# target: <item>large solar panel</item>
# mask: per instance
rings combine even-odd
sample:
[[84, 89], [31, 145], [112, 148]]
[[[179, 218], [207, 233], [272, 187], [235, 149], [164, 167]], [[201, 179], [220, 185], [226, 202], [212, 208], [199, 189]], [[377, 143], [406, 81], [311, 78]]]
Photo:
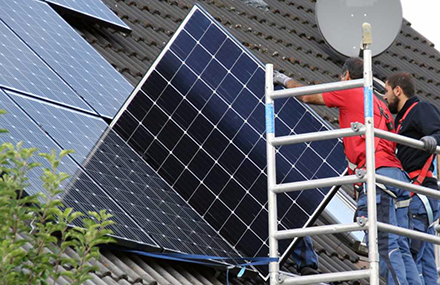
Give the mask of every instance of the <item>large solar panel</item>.
[[[10, 89], [25, 92], [34, 96], [75, 107], [92, 113], [92, 111], [85, 101], [78, 96], [70, 87], [39, 58], [35, 54], [31, 49], [27, 46], [2, 22], [0, 22], [0, 35], [1, 39], [0, 50], [0, 86]], [[3, 4], [9, 1], [0, 1]]]
[[[132, 86], [95, 50], [46, 3], [30, 0], [9, 0], [0, 2], [0, 17], [35, 53], [71, 87], [80, 95], [76, 97], [79, 105], [73, 105], [83, 109], [85, 104], [81, 97], [100, 115], [112, 118], [117, 112], [132, 90]], [[59, 95], [57, 100], [70, 105], [74, 104], [69, 97]], [[91, 3], [100, 1], [86, 1]], [[18, 66], [14, 61], [13, 66]]]
[[[237, 248], [249, 256], [268, 256], [268, 226], [264, 95], [265, 72], [262, 64], [245, 49], [220, 25], [200, 7], [196, 5], [140, 83], [117, 118], [113, 128], [163, 177], [222, 235]], [[339, 140], [333, 140], [281, 147], [277, 154], [277, 183], [338, 176], [345, 170], [345, 158], [342, 145]], [[329, 188], [278, 195], [279, 229], [285, 229], [304, 227], [312, 221], [332, 194]], [[293, 99], [276, 100], [276, 132], [277, 136], [330, 129], [313, 111]], [[280, 250], [285, 251], [291, 242], [282, 242]]]
[[105, 131], [107, 126], [104, 121], [98, 118], [40, 102], [23, 97], [10, 94], [22, 109], [52, 138], [64, 149], [80, 150], [72, 155], [74, 159], [91, 178], [95, 182], [126, 211], [131, 218], [163, 249], [176, 252], [222, 256], [237, 256], [234, 250], [174, 191], [112, 130], [108, 130], [102, 138], [101, 134]]
[[[70, 207], [87, 215], [87, 211], [98, 211], [102, 209], [107, 209], [114, 217], [115, 225], [111, 226], [115, 237], [124, 240], [135, 242], [140, 245], [152, 247], [158, 247], [157, 243], [139, 226], [127, 212], [123, 209], [106, 193], [68, 156], [63, 158], [58, 170], [70, 174], [70, 178], [65, 180], [61, 185], [65, 192], [62, 198], [66, 206]], [[0, 91], [1, 94], [0, 99], [1, 108], [6, 110], [8, 114], [0, 116], [0, 125], [8, 130], [10, 133], [1, 134], [1, 143], [6, 142], [17, 143], [23, 140], [23, 148], [34, 147], [38, 148], [38, 152], [49, 153], [55, 150], [59, 153], [61, 149], [53, 140], [44, 133], [42, 129], [23, 112], [8, 96], [12, 96], [16, 99], [21, 98], [20, 101], [24, 101], [21, 97], [13, 95], [17, 93]], [[24, 190], [31, 195], [40, 192], [45, 192], [40, 176], [43, 174], [41, 168], [35, 168], [27, 174], [30, 186]], [[42, 163], [43, 167], [49, 167], [49, 164], [41, 157], [35, 156], [34, 161]], [[76, 223], [77, 227], [82, 225]]]
[[128, 26], [121, 20], [103, 3], [99, 0], [43, 0], [55, 6], [71, 12], [75, 14], [87, 17], [96, 21], [99, 23], [110, 26], [114, 28], [122, 30], [127, 32], [131, 31], [130, 27]]

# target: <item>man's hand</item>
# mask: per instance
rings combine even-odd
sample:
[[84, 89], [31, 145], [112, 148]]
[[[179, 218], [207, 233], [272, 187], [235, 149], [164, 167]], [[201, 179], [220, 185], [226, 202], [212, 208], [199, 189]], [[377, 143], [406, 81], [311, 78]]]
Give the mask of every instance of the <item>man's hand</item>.
[[425, 136], [420, 139], [424, 144], [424, 146], [425, 150], [431, 154], [432, 154], [436, 151], [437, 143], [436, 139], [434, 137], [430, 136]]
[[287, 87], [287, 82], [293, 79], [276, 70], [274, 70], [273, 76], [273, 80], [275, 84], [277, 84], [281, 85], [285, 87]]

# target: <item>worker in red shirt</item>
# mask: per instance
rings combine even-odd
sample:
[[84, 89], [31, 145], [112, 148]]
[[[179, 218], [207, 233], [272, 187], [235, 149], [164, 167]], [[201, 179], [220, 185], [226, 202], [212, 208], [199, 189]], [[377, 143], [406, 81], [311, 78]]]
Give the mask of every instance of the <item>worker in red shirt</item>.
[[[435, 106], [426, 101], [420, 101], [415, 94], [415, 86], [413, 78], [410, 73], [400, 72], [392, 75], [388, 77], [385, 87], [386, 91], [384, 98], [387, 102], [391, 112], [397, 114], [395, 121], [395, 128], [397, 133], [424, 142], [425, 151], [416, 149], [405, 145], [397, 144], [397, 157], [400, 160], [405, 171], [407, 171], [414, 184], [421, 185], [438, 191], [438, 181], [433, 175], [434, 163], [434, 153], [438, 144], [440, 143], [440, 112]], [[438, 219], [438, 200], [419, 194], [413, 195], [410, 205], [410, 209], [413, 225], [415, 230], [434, 235], [434, 231], [433, 222]], [[432, 243], [414, 239], [412, 239], [410, 248], [415, 260], [424, 284], [438, 284], [438, 275], [436, 267], [434, 247]]]
[[[421, 284], [416, 265], [410, 253], [408, 238], [385, 232], [379, 231], [378, 235], [380, 262], [380, 275], [387, 279], [387, 284]], [[339, 122], [341, 128], [350, 128], [353, 122], [364, 123], [364, 95], [363, 88], [357, 88], [348, 90], [327, 92], [320, 94], [307, 95], [296, 97], [301, 101], [308, 104], [322, 105], [339, 108]], [[389, 224], [409, 228], [408, 208], [410, 199], [410, 192], [394, 187], [377, 184], [377, 220]], [[406, 174], [403, 170], [400, 162], [395, 155], [395, 144], [383, 139], [375, 138], [375, 159], [376, 173], [405, 182], [409, 182]], [[365, 138], [361, 136], [343, 138], [345, 153], [351, 167], [350, 171], [365, 168]], [[388, 109], [383, 102], [374, 97], [374, 121], [375, 127], [383, 130], [394, 131], [390, 126], [392, 118]], [[363, 78], [363, 60], [359, 58], [348, 58], [343, 67], [340, 79], [343, 81]], [[274, 72], [274, 82], [283, 85], [288, 88], [296, 88], [304, 85], [278, 72]], [[357, 203], [358, 208], [357, 212], [359, 217], [367, 217], [367, 198], [365, 184], [360, 191]]]

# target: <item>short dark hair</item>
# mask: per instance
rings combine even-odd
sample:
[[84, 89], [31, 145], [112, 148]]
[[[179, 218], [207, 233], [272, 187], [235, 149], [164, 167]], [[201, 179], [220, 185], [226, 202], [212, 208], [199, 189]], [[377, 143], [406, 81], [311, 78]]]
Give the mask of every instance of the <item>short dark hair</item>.
[[399, 86], [403, 91], [406, 96], [406, 97], [410, 98], [414, 96], [415, 94], [415, 85], [414, 80], [412, 75], [406, 72], [400, 72], [398, 73], [392, 74], [392, 75], [388, 77], [386, 82], [387, 82], [389, 86], [393, 89]]
[[361, 58], [351, 57], [346, 60], [342, 68], [342, 72], [341, 75], [346, 75], [344, 74], [348, 71], [351, 79], [358, 79], [363, 78], [363, 61]]

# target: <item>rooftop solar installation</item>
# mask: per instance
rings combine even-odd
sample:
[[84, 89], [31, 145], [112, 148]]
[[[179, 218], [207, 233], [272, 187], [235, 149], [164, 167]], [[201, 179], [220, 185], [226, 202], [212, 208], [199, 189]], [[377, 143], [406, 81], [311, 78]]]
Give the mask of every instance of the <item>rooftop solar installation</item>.
[[[26, 93], [44, 99], [81, 109], [89, 112], [93, 112], [83, 99], [76, 94], [73, 90], [34, 53], [3, 21], [0, 21], [0, 35], [1, 39], [0, 50], [0, 86], [6, 88]], [[2, 6], [10, 1], [0, 1]]]
[[128, 26], [120, 19], [103, 3], [99, 0], [44, 0], [52, 5], [69, 11], [72, 13], [86, 17], [99, 23], [104, 24], [123, 31], [127, 32], [131, 31], [130, 27]]
[[[68, 105], [72, 105], [82, 109], [86, 108], [84, 101], [94, 110], [104, 117], [113, 118], [132, 90], [131, 84], [118, 72], [95, 50], [66, 22], [46, 3], [30, 0], [11, 0], [7, 1], [0, 1], [0, 16], [2, 20], [42, 60], [72, 88], [78, 95], [74, 105], [69, 96], [58, 96], [57, 100]], [[19, 82], [13, 82], [12, 87], [18, 86]], [[19, 66], [15, 61], [11, 66]], [[100, 2], [88, 0], [87, 3]]]
[[[212, 225], [217, 231], [246, 256], [268, 256], [268, 224], [264, 95], [265, 72], [263, 64], [238, 42], [202, 8], [196, 4], [131, 96], [116, 118], [114, 129]], [[346, 165], [343, 147], [339, 140], [331, 140], [280, 147], [277, 152], [277, 182], [289, 182], [342, 175]], [[279, 195], [279, 229], [303, 228], [312, 221], [334, 192], [329, 189], [317, 189]], [[292, 98], [276, 101], [276, 136], [330, 129], [312, 110]], [[280, 251], [285, 252], [290, 245], [290, 241], [280, 243]]]
[[[201, 218], [199, 214], [161, 179], [151, 167], [138, 155], [112, 130], [106, 130], [107, 125], [102, 119], [23, 97], [10, 94], [20, 107], [63, 149], [79, 149], [72, 156], [85, 173], [135, 221], [143, 231], [149, 235], [162, 249], [175, 252], [221, 256], [237, 256], [238, 254]], [[105, 201], [102, 206], [106, 208]]]
[[[116, 203], [90, 176], [81, 169], [77, 163], [68, 156], [65, 156], [62, 160], [58, 170], [69, 174], [72, 176], [64, 181], [61, 186], [65, 191], [62, 197], [65, 206], [70, 207], [87, 215], [87, 211], [98, 211], [102, 209], [107, 209], [113, 216], [115, 224], [110, 227], [114, 232], [114, 236], [119, 239], [134, 242], [140, 245], [151, 247], [159, 247], [157, 244], [121, 206]], [[23, 141], [23, 148], [34, 147], [38, 148], [38, 153], [49, 153], [55, 150], [59, 153], [61, 149], [41, 128], [38, 124], [29, 117], [11, 98], [22, 102], [30, 99], [24, 99], [14, 92], [0, 90], [0, 103], [3, 109], [7, 110], [7, 114], [0, 116], [0, 125], [8, 130], [8, 133], [1, 134], [1, 142], [10, 142], [14, 144]], [[40, 192], [46, 193], [40, 178], [43, 173], [41, 168], [36, 167], [27, 174], [30, 186], [24, 189], [30, 195]], [[41, 163], [43, 167], [50, 167], [46, 160], [39, 156], [35, 156], [33, 161]], [[29, 104], [42, 104], [31, 99]], [[76, 223], [77, 227], [82, 224]]]

